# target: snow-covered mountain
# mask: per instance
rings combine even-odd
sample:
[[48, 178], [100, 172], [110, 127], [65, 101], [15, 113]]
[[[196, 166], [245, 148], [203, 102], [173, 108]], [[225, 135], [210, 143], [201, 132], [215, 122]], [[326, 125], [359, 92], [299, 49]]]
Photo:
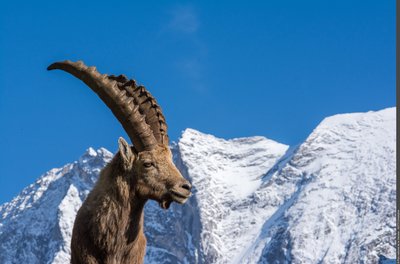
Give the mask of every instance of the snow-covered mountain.
[[[179, 142], [172, 146], [175, 162], [185, 177], [192, 181], [194, 194], [185, 205], [172, 204], [168, 211], [162, 210], [155, 202], [149, 202], [145, 209], [145, 229], [148, 242], [145, 263], [384, 263], [387, 258], [395, 259], [395, 200], [396, 196], [395, 137], [395, 107], [376, 112], [337, 115], [325, 119], [301, 145], [290, 147], [262, 137], [256, 137], [225, 140], [190, 129], [184, 131]], [[79, 160], [48, 172], [22, 191], [16, 198], [0, 207], [0, 263], [69, 263], [69, 244], [75, 214], [96, 180], [101, 169], [112, 157], [112, 153], [102, 148], [97, 150], [89, 148]]]

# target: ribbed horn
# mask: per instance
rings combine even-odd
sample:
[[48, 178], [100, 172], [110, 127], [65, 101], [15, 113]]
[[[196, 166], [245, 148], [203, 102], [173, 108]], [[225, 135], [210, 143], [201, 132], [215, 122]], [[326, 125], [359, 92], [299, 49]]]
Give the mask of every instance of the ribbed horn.
[[145, 116], [145, 120], [152, 130], [155, 137], [158, 143], [168, 146], [169, 142], [167, 131], [167, 125], [164, 116], [160, 107], [155, 99], [147, 89], [143, 86], [136, 84], [135, 80], [129, 80], [123, 75], [116, 76], [112, 75], [107, 78], [117, 81], [118, 87], [121, 89], [125, 89], [128, 95], [134, 99], [133, 103], [136, 105], [139, 105], [139, 111]]
[[80, 79], [93, 90], [110, 109], [122, 125], [125, 130], [138, 151], [147, 150], [151, 150], [157, 145], [157, 141], [149, 125], [145, 121], [145, 116], [139, 112], [139, 106], [132, 103], [133, 98], [126, 95], [125, 89], [121, 90], [118, 86], [116, 81], [110, 80], [106, 74], [102, 75], [98, 72], [95, 67], [87, 67], [82, 61], [72, 62], [67, 60], [62, 62], [57, 62], [50, 65], [47, 70], [59, 69], [67, 72]]

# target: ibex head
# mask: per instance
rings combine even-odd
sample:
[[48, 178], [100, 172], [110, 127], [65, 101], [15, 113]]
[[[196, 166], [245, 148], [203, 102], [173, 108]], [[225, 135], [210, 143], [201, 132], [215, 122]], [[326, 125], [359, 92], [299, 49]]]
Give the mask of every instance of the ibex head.
[[134, 146], [130, 146], [123, 138], [119, 138], [119, 151], [117, 155], [123, 171], [130, 179], [132, 190], [136, 196], [145, 199], [157, 200], [162, 208], [167, 209], [172, 202], [184, 203], [191, 194], [191, 185], [181, 174], [172, 161], [172, 155], [168, 145], [167, 126], [160, 107], [150, 93], [142, 86], [137, 86], [134, 80], [128, 80], [125, 76], [103, 75], [97, 72], [96, 67], [87, 67], [80, 61], [76, 63], [69, 61], [55, 63], [49, 66], [47, 70], [59, 69], [63, 70], [82, 80], [93, 90], [112, 111], [124, 128], [132, 142]]
[[158, 201], [161, 208], [168, 209], [172, 201], [184, 204], [191, 194], [191, 186], [189, 182], [183, 178], [181, 174], [172, 161], [172, 154], [170, 150], [167, 146], [161, 144], [156, 146], [154, 149], [137, 152], [134, 148], [130, 147], [126, 141], [121, 137], [119, 140], [119, 153], [122, 164], [127, 174], [129, 174], [132, 179], [133, 190], [139, 198], [150, 199]]

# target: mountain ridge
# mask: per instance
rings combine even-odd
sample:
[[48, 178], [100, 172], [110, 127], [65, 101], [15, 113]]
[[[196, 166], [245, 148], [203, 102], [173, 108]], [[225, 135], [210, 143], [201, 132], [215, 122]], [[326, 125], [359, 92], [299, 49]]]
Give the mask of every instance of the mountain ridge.
[[[160, 210], [156, 203], [150, 201], [145, 208], [145, 230], [148, 241], [145, 263], [377, 263], [386, 257], [395, 258], [395, 108], [389, 108], [380, 111], [337, 115], [325, 118], [302, 144], [292, 148], [261, 136], [224, 140], [189, 128], [184, 131], [180, 140], [172, 145], [174, 160], [183, 175], [192, 181], [194, 188], [194, 195], [183, 207], [174, 203], [168, 211]], [[25, 189], [13, 200], [0, 206], [0, 263], [25, 263], [29, 258], [29, 263], [66, 263], [69, 259], [69, 242], [75, 213], [95, 182], [101, 169], [112, 157], [112, 153], [103, 148], [96, 150], [89, 148], [79, 159], [60, 168], [50, 170]], [[380, 223], [375, 230], [368, 227], [375, 223]]]

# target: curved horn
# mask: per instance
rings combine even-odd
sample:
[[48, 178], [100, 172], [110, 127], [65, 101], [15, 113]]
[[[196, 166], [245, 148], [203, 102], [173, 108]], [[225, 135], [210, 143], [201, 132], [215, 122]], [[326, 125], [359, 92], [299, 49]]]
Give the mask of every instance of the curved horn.
[[117, 81], [120, 89], [125, 89], [129, 95], [134, 98], [134, 104], [139, 106], [139, 110], [145, 117], [146, 123], [149, 124], [158, 143], [168, 146], [169, 142], [167, 131], [167, 126], [165, 118], [162, 112], [161, 108], [158, 104], [155, 99], [145, 87], [141, 85], [137, 86], [135, 80], [129, 80], [123, 75], [116, 76], [112, 75], [107, 78]]
[[153, 149], [157, 143], [153, 133], [149, 125], [145, 121], [145, 116], [139, 112], [139, 105], [135, 105], [132, 103], [133, 99], [126, 94], [126, 90], [118, 87], [117, 82], [109, 78], [106, 74], [102, 75], [98, 73], [95, 67], [87, 67], [82, 61], [72, 62], [67, 60], [62, 62], [57, 62], [50, 65], [47, 70], [61, 69], [73, 75], [81, 80], [93, 90], [110, 109], [120, 122], [138, 151]]

